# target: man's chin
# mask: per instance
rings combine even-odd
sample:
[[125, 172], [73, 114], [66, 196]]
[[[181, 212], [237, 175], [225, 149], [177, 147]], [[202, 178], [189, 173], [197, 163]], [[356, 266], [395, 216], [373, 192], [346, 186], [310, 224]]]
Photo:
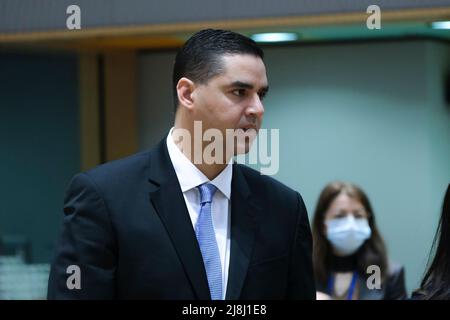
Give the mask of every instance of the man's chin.
[[247, 154], [250, 150], [253, 143], [253, 141], [249, 142], [241, 143], [236, 144], [235, 148], [234, 153], [235, 156], [245, 154]]

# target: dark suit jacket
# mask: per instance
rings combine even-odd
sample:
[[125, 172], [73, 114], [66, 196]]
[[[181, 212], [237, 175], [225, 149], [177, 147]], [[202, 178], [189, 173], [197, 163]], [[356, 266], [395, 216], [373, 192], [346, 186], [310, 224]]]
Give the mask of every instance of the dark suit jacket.
[[[68, 188], [65, 200], [62, 232], [58, 242], [49, 280], [48, 299], [211, 299], [201, 254], [180, 187], [163, 139], [155, 149], [102, 165], [90, 171], [76, 175]], [[233, 164], [231, 200], [231, 249], [226, 299], [315, 299], [315, 288], [311, 259], [312, 243], [307, 211], [299, 194], [275, 180], [245, 166]], [[69, 265], [79, 265], [81, 273], [81, 289], [67, 289], [66, 281], [70, 275], [66, 271]]]

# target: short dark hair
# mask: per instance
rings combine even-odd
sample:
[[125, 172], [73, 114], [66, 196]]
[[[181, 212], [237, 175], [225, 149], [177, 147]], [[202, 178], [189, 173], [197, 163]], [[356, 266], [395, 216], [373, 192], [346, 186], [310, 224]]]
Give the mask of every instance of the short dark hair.
[[204, 29], [194, 34], [182, 47], [176, 55], [173, 71], [173, 91], [175, 107], [175, 112], [178, 105], [178, 99], [176, 87], [178, 82], [182, 77], [186, 77], [195, 82], [206, 84], [209, 80], [224, 71], [221, 59], [223, 55], [232, 54], [249, 54], [263, 59], [264, 55], [263, 51], [252, 39], [237, 33], [230, 31], [215, 29]]

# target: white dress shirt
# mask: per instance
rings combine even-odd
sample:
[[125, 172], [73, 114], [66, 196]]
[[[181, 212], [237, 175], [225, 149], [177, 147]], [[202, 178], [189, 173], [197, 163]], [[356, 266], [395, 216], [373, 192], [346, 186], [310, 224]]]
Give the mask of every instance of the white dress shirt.
[[173, 127], [169, 133], [166, 140], [169, 155], [174, 168], [181, 188], [194, 230], [198, 217], [200, 209], [200, 192], [196, 187], [202, 184], [209, 182], [218, 188], [214, 195], [212, 200], [211, 209], [212, 219], [219, 251], [222, 269], [222, 298], [225, 299], [227, 284], [230, 253], [230, 212], [231, 208], [230, 203], [232, 172], [232, 162], [230, 161], [221, 173], [211, 181], [186, 157], [176, 145], [172, 137]]

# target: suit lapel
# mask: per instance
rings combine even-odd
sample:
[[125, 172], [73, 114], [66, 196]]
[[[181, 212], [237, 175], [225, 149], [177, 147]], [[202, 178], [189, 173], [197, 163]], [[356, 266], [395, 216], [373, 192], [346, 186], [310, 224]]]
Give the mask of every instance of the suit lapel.
[[240, 298], [242, 289], [247, 273], [253, 249], [257, 225], [257, 218], [261, 210], [252, 198], [248, 184], [239, 166], [234, 164], [231, 193], [231, 247], [228, 282], [226, 297], [227, 300], [236, 300]]
[[149, 180], [152, 186], [150, 193], [150, 200], [166, 229], [172, 241], [174, 247], [183, 266], [189, 280], [198, 298], [203, 300], [210, 299], [210, 295], [209, 288], [201, 254], [185, 202], [184, 198], [182, 193], [166, 147], [166, 142], [164, 138], [160, 143], [155, 151], [151, 153]]

